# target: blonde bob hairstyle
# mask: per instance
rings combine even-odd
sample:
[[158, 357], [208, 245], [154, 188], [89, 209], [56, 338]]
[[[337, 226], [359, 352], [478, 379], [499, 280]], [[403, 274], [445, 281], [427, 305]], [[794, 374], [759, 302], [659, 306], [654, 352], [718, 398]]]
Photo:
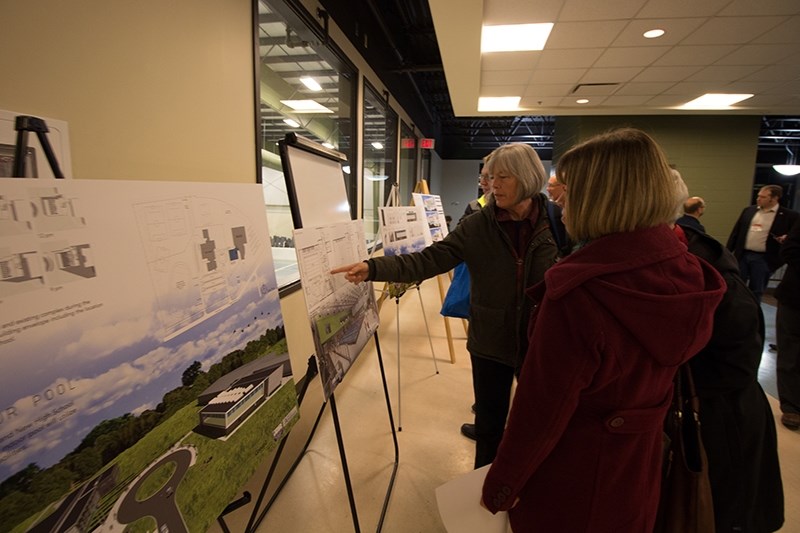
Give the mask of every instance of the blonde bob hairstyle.
[[513, 200], [514, 205], [537, 194], [544, 188], [547, 178], [544, 167], [536, 151], [530, 145], [519, 143], [511, 143], [499, 147], [490, 154], [487, 163], [489, 176], [501, 173], [515, 177], [519, 184], [517, 191], [518, 197]]
[[589, 240], [613, 233], [626, 232], [675, 222], [676, 190], [675, 180], [664, 153], [652, 137], [640, 130], [631, 128], [621, 128], [592, 138], [568, 150], [557, 163], [557, 179], [566, 185], [565, 223], [567, 232], [575, 240]]

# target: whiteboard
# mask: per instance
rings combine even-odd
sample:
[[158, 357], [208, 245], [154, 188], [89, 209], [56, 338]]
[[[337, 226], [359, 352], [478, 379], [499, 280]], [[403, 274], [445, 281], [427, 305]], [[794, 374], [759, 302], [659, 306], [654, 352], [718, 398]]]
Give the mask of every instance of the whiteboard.
[[[322, 147], [318, 153], [311, 147], [290, 144], [285, 141], [280, 141], [281, 157], [292, 216], [295, 228], [313, 228], [340, 222], [347, 222], [351, 220], [351, 214], [341, 162], [327, 155]], [[307, 140], [306, 144], [314, 144]]]

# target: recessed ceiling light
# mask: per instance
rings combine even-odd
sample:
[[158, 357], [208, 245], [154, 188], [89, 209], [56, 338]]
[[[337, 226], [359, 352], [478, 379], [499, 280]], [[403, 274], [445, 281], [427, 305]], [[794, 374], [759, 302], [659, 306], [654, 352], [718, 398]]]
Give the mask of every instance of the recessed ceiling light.
[[754, 96], [753, 94], [734, 94], [712, 93], [708, 93], [678, 107], [681, 109], [728, 109], [734, 104], [750, 98]]
[[513, 96], [511, 97], [479, 97], [478, 107], [478, 111], [515, 111], [519, 109], [519, 104], [521, 97], [517, 96]]
[[580, 99], [576, 100], [576, 103], [581, 104], [588, 104], [589, 102], [589, 100], [584, 98], [585, 99]]
[[333, 113], [333, 111], [313, 100], [280, 100], [281, 103], [291, 108], [299, 113]]
[[666, 33], [663, 29], [657, 28], [656, 29], [652, 29], [645, 32], [643, 34], [644, 37], [650, 39], [657, 38], [662, 36]]
[[294, 120], [289, 118], [286, 118], [282, 121], [291, 127], [296, 128], [300, 127], [300, 124]]
[[322, 90], [321, 85], [317, 81], [310, 77], [301, 77], [300, 80], [306, 87], [312, 91], [318, 92]]
[[383, 144], [379, 142], [375, 142], [371, 143], [372, 147], [378, 150], [380, 150], [384, 148]]
[[541, 23], [537, 24], [526, 24], [482, 26], [481, 53], [494, 52], [519, 51], [528, 51], [543, 50], [554, 23]]

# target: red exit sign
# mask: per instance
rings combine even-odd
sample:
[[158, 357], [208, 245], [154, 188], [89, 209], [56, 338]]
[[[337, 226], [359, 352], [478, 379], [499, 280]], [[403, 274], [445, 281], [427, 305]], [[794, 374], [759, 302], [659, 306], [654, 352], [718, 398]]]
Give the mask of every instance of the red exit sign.
[[434, 149], [435, 141], [435, 139], [431, 138], [421, 138], [419, 144], [421, 149]]
[[401, 147], [404, 149], [412, 149], [416, 147], [416, 143], [414, 138], [402, 138], [401, 141]]

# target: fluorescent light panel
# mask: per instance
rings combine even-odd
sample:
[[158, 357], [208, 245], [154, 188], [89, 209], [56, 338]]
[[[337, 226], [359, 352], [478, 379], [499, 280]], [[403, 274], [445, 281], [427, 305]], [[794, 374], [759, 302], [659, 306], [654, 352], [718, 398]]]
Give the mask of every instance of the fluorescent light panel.
[[281, 103], [300, 113], [333, 113], [333, 111], [313, 100], [280, 100]]
[[293, 128], [297, 128], [301, 125], [300, 124], [294, 120], [289, 118], [286, 118], [282, 121], [291, 127]]
[[317, 92], [321, 91], [322, 89], [321, 85], [317, 81], [311, 77], [301, 77], [300, 80], [309, 90]]
[[516, 51], [532, 51], [543, 50], [554, 23], [539, 23], [537, 24], [526, 24], [482, 26], [481, 53]]
[[734, 94], [712, 93], [708, 93], [682, 105], [678, 108], [685, 109], [728, 109], [734, 104], [750, 98], [754, 96], [753, 94]]
[[514, 111], [519, 110], [519, 104], [521, 97], [517, 96], [512, 96], [510, 97], [479, 97], [478, 107], [478, 111]]

